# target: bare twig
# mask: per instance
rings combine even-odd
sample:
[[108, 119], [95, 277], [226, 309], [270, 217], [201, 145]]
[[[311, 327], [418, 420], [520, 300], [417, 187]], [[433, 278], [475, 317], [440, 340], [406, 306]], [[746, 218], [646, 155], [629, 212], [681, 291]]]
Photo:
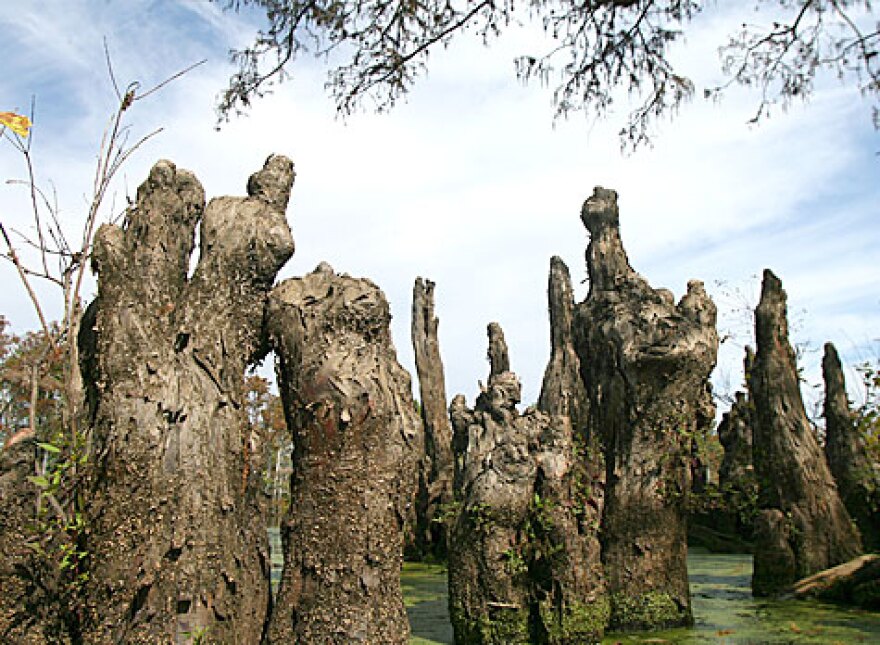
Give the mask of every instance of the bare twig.
[[135, 96], [133, 100], [141, 100], [147, 97], [196, 68], [206, 63], [208, 59], [203, 59], [178, 72], [153, 87], [145, 92]]
[[50, 345], [55, 346], [55, 342], [51, 334], [40, 303], [38, 298], [30, 283], [28, 276], [8, 235], [4, 225], [0, 222], [0, 232], [7, 246], [7, 250], [8, 256], [16, 267], [22, 282], [34, 307], [40, 321], [41, 326]]
[[123, 97], [119, 89], [115, 76], [112, 64], [107, 38], [103, 37], [103, 43], [106, 65], [107, 63], [108, 72], [115, 94], [119, 103], [123, 102]]

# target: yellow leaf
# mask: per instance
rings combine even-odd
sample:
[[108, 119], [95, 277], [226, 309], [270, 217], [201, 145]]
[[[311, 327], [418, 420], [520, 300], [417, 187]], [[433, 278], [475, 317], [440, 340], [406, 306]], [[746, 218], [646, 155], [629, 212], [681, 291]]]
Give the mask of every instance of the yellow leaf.
[[29, 129], [32, 125], [29, 118], [12, 112], [0, 112], [0, 124], [7, 127], [20, 136], [26, 137], [29, 133]]

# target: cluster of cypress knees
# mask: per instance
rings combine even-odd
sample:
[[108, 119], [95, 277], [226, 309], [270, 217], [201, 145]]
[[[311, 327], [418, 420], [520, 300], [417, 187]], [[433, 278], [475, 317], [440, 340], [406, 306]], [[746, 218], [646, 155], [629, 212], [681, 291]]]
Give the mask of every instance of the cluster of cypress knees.
[[[692, 617], [686, 566], [688, 499], [691, 488], [695, 437], [710, 430], [716, 416], [709, 379], [717, 358], [716, 308], [698, 280], [676, 304], [670, 291], [652, 288], [630, 265], [621, 241], [616, 192], [597, 187], [580, 212], [591, 239], [586, 253], [590, 295], [576, 304], [567, 267], [555, 256], [551, 261], [548, 293], [552, 343], [538, 404], [519, 412], [520, 389], [499, 324], [488, 325], [490, 373], [472, 409], [460, 394], [447, 405], [431, 281], [415, 280], [412, 329], [422, 405], [414, 404], [410, 376], [396, 360], [387, 299], [372, 281], [337, 273], [324, 262], [308, 275], [273, 284], [295, 247], [285, 214], [295, 173], [290, 159], [274, 155], [247, 182], [247, 197], [220, 197], [208, 202], [196, 177], [165, 160], [155, 164], [121, 226], [105, 225], [97, 232], [92, 259], [99, 291], [85, 313], [79, 342], [86, 397], [81, 423], [87, 430], [88, 456], [80, 489], [83, 529], [76, 535], [80, 558], [72, 586], [44, 550], [27, 548], [38, 491], [31, 481], [36, 443], [23, 440], [0, 454], [0, 546], [0, 633], [6, 643], [407, 643], [410, 634], [399, 581], [404, 552], [443, 555], [448, 561], [450, 614], [457, 643], [593, 643], [608, 629], [633, 630], [690, 624]], [[748, 392], [725, 417], [721, 438], [751, 466], [726, 465], [729, 478], [752, 477], [761, 491], [755, 526], [755, 593], [774, 594], [802, 577], [858, 556], [864, 543], [875, 549], [879, 529], [864, 477], [875, 477], [846, 404], [839, 361], [830, 347], [824, 365], [833, 402], [827, 407], [827, 460], [804, 413], [786, 321], [786, 297], [778, 279], [767, 270], [756, 315], [757, 352], [747, 359]], [[284, 570], [276, 598], [270, 592], [261, 437], [249, 433], [244, 402], [244, 372], [273, 351], [293, 454], [290, 512], [283, 525]], [[200, 245], [197, 267], [188, 273], [198, 225]]]

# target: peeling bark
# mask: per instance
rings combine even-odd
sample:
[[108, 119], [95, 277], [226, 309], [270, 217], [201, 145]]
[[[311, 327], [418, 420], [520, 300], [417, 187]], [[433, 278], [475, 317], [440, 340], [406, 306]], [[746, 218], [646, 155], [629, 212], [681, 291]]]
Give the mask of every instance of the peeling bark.
[[755, 554], [752, 586], [754, 595], [769, 595], [783, 591], [798, 579], [847, 561], [861, 554], [860, 538], [842, 502], [812, 428], [806, 416], [800, 390], [795, 355], [788, 338], [786, 295], [778, 278], [769, 270], [764, 271], [761, 298], [755, 313], [757, 352], [748, 379], [749, 393], [754, 405], [753, 452], [755, 471], [759, 487], [759, 513], [755, 527]]
[[422, 428], [413, 403], [409, 374], [398, 364], [390, 333], [390, 311], [382, 291], [370, 281], [337, 274], [324, 263], [309, 275], [281, 283], [271, 294], [267, 318], [272, 342], [277, 355], [281, 394], [294, 445], [290, 512], [283, 527], [285, 567], [267, 638], [268, 643], [360, 643], [407, 644], [409, 629], [400, 586], [404, 531], [412, 516], [419, 458], [424, 452]]
[[717, 357], [716, 308], [698, 280], [689, 282], [687, 293], [676, 306], [670, 291], [654, 289], [631, 268], [620, 238], [617, 193], [598, 187], [584, 205], [581, 217], [591, 236], [586, 258], [590, 281], [589, 297], [576, 309], [576, 345], [590, 405], [589, 426], [604, 444], [607, 477], [602, 539], [603, 559], [612, 601], [611, 629], [632, 630], [692, 623], [686, 563], [686, 498], [690, 489], [691, 440], [702, 417], [708, 380]]
[[419, 383], [421, 403], [421, 415], [424, 427], [426, 458], [420, 473], [415, 546], [419, 556], [431, 552], [436, 556], [443, 557], [446, 552], [446, 532], [442, 523], [437, 520], [442, 509], [452, 502], [453, 459], [452, 454], [452, 430], [448, 416], [444, 370], [439, 348], [438, 333], [439, 322], [434, 313], [434, 282], [417, 277], [413, 291], [411, 334]]
[[836, 483], [843, 503], [860, 530], [865, 548], [868, 552], [880, 550], [880, 470], [870, 461], [863, 436], [859, 430], [857, 417], [850, 408], [847, 396], [844, 376], [839, 357], [833, 343], [825, 343], [822, 365], [825, 386], [824, 415], [826, 422], [826, 434], [825, 453], [829, 467]]
[[[91, 565], [86, 594], [88, 624], [83, 638], [90, 643], [187, 643], [200, 634], [203, 643], [249, 644], [261, 641], [269, 597], [268, 565], [260, 475], [251, 457], [261, 452], [250, 445], [243, 403], [245, 369], [263, 353], [261, 326], [265, 299], [277, 272], [293, 252], [293, 241], [284, 215], [294, 174], [290, 160], [274, 155], [248, 182], [248, 198], [218, 197], [205, 207], [203, 190], [195, 176], [167, 161], [158, 162], [138, 190], [136, 206], [128, 211], [125, 226], [103, 225], [97, 232], [92, 263], [98, 275], [98, 289], [91, 340], [93, 356], [86, 358], [92, 419], [91, 488], [86, 511], [90, 527], [86, 542]], [[200, 223], [200, 258], [193, 276], [187, 279], [195, 228]]]

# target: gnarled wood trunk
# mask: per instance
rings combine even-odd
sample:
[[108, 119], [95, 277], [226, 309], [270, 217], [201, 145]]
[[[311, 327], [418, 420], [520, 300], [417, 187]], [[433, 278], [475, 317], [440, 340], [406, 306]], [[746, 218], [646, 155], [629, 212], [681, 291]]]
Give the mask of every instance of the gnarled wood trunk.
[[732, 406], [723, 416], [717, 432], [724, 451], [723, 459], [719, 469], [719, 482], [722, 488], [746, 489], [754, 479], [754, 473], [752, 453], [752, 416], [751, 405], [745, 392], [737, 391]]
[[752, 444], [753, 406], [746, 393], [738, 391], [728, 412], [724, 414], [716, 432], [724, 450], [724, 455], [719, 470], [719, 487], [725, 503], [725, 510], [723, 514], [716, 514], [716, 520], [724, 532], [734, 534], [746, 540], [752, 540], [757, 484], [753, 465]]
[[590, 405], [589, 426], [604, 444], [607, 480], [602, 535], [603, 559], [612, 601], [611, 628], [624, 630], [688, 624], [692, 621], [686, 562], [687, 551], [685, 498], [689, 494], [691, 441], [704, 414], [708, 378], [715, 364], [718, 340], [715, 328], [716, 309], [698, 281], [690, 281], [687, 293], [676, 306], [669, 291], [653, 289], [631, 268], [620, 239], [616, 192], [598, 187], [584, 205], [581, 216], [591, 236], [587, 254], [590, 294], [576, 312], [576, 345]]
[[535, 457], [538, 468], [535, 487], [536, 499], [542, 500], [541, 513], [535, 513], [534, 523], [539, 530], [538, 547], [554, 555], [536, 560], [532, 565], [533, 596], [538, 608], [542, 629], [549, 643], [593, 642], [600, 639], [609, 621], [610, 608], [599, 538], [605, 491], [605, 463], [600, 441], [588, 424], [588, 397], [580, 374], [580, 362], [574, 344], [573, 328], [575, 303], [569, 270], [561, 258], [555, 256], [551, 259], [548, 283], [548, 304], [551, 333], [551, 355], [544, 374], [537, 408], [550, 417], [549, 424], [539, 439]]
[[602, 491], [591, 477], [582, 445], [577, 445], [568, 415], [549, 416], [531, 407], [520, 415], [515, 407], [520, 398], [520, 382], [509, 369], [508, 351], [499, 325], [489, 325], [489, 359], [492, 367], [487, 386], [479, 396], [474, 411], [467, 408], [463, 395], [456, 396], [449, 408], [455, 434], [456, 492], [460, 511], [450, 532], [449, 551], [450, 612], [457, 643], [493, 644], [594, 642], [601, 637], [608, 620], [608, 603], [605, 597], [597, 537]]
[[[269, 596], [268, 562], [260, 476], [249, 455], [260, 453], [251, 444], [243, 406], [245, 369], [263, 352], [261, 329], [265, 300], [277, 272], [294, 250], [285, 213], [294, 173], [290, 160], [274, 155], [248, 182], [248, 198], [215, 198], [205, 209], [203, 188], [193, 175], [164, 160], [154, 166], [122, 228], [104, 224], [97, 233], [93, 261], [99, 277], [88, 382], [92, 407], [91, 487], [87, 506], [90, 577], [86, 590], [88, 620], [83, 639], [90, 643], [188, 643], [196, 639], [211, 643], [258, 643], [263, 633]], [[200, 260], [191, 278], [187, 278], [195, 228], [200, 223]]]
[[833, 343], [825, 343], [822, 366], [825, 388], [824, 413], [826, 424], [825, 456], [845, 507], [859, 528], [866, 551], [880, 551], [880, 465], [871, 463], [856, 415], [850, 410], [841, 362]]
[[424, 450], [421, 424], [414, 407], [409, 374], [398, 364], [390, 334], [390, 311], [382, 291], [370, 281], [337, 274], [324, 263], [309, 275], [281, 283], [272, 293], [268, 312], [269, 330], [278, 361], [281, 394], [294, 445], [290, 512], [282, 528], [285, 557], [284, 571], [267, 638], [269, 643], [407, 644], [409, 629], [400, 586], [405, 526], [412, 516], [418, 461]]
[[420, 555], [431, 553], [440, 557], [446, 556], [446, 533], [444, 524], [438, 520], [441, 510], [453, 501], [452, 488], [453, 468], [452, 445], [452, 430], [447, 411], [444, 369], [439, 349], [438, 330], [439, 322], [434, 313], [434, 282], [417, 277], [413, 290], [411, 332], [421, 400], [421, 413], [425, 436], [425, 459], [420, 470], [415, 543], [416, 552]]
[[859, 534], [839, 497], [837, 489], [805, 412], [800, 390], [795, 355], [788, 338], [786, 295], [778, 278], [770, 270], [764, 270], [761, 298], [755, 313], [757, 352], [748, 379], [750, 397], [754, 404], [753, 455], [759, 490], [759, 513], [755, 527], [755, 554], [752, 586], [754, 595], [767, 595], [783, 591], [798, 579], [847, 561], [862, 553]]

